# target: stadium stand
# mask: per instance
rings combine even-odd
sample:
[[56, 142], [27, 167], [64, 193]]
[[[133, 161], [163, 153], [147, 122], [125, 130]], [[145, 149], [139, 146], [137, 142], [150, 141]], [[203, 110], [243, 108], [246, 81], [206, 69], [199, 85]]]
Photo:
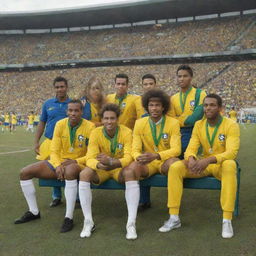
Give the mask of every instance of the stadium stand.
[[[217, 19], [166, 24], [157, 27], [153, 26], [141, 26], [126, 28], [77, 32], [44, 34], [8, 35], [0, 35], [0, 46], [2, 50], [0, 56], [2, 64], [21, 63], [29, 63], [50, 62], [64, 60], [105, 58], [118, 57], [145, 56], [164, 55], [194, 53], [223, 51], [230, 47], [233, 42], [253, 23], [251, 30], [255, 30], [254, 16], [247, 16], [243, 17], [233, 17]], [[251, 39], [253, 38], [249, 36], [243, 39], [242, 48], [256, 48], [256, 42]]]

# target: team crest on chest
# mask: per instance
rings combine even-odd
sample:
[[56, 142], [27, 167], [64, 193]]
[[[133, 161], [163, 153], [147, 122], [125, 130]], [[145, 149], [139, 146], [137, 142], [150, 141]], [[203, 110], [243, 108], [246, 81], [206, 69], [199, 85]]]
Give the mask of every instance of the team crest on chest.
[[78, 135], [78, 141], [80, 142], [84, 141], [84, 136], [82, 135]]
[[193, 101], [190, 101], [190, 106], [193, 107], [195, 106], [195, 100], [191, 100]]
[[167, 133], [163, 133], [162, 135], [162, 139], [168, 139], [168, 134]]
[[219, 134], [218, 138], [219, 138], [220, 141], [224, 141], [225, 139], [225, 135], [223, 134]]
[[125, 108], [126, 104], [124, 101], [121, 105], [122, 108]]
[[123, 144], [119, 143], [118, 142], [117, 147], [120, 151], [121, 150], [123, 149]]

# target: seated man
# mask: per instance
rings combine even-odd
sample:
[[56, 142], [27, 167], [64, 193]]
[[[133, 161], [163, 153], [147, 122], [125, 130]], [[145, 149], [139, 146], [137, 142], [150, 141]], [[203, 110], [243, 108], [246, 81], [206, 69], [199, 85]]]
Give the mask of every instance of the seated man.
[[136, 239], [137, 237], [135, 225], [140, 194], [139, 185], [133, 170], [127, 171], [125, 167], [132, 161], [131, 150], [132, 133], [130, 129], [123, 125], [118, 125], [118, 118], [120, 114], [120, 108], [115, 104], [106, 104], [101, 111], [101, 119], [104, 127], [99, 127], [94, 130], [91, 135], [86, 158], [86, 167], [80, 174], [79, 190], [80, 202], [84, 216], [84, 225], [80, 237], [90, 237], [95, 228], [92, 216], [91, 204], [92, 202], [92, 195], [90, 185], [91, 182], [95, 184], [100, 184], [109, 179], [112, 178], [121, 183], [125, 182], [125, 195], [128, 211], [127, 231], [126, 238], [129, 239]]
[[81, 163], [85, 162], [85, 158], [89, 136], [95, 126], [91, 122], [81, 118], [83, 111], [83, 106], [80, 100], [73, 100], [68, 103], [68, 117], [57, 122], [54, 133], [51, 145], [51, 152], [49, 161], [44, 160], [27, 166], [21, 170], [20, 179], [21, 187], [28, 205], [30, 209], [23, 216], [15, 221], [15, 224], [19, 224], [40, 218], [40, 213], [37, 204], [34, 185], [32, 180], [33, 178], [56, 179], [65, 180], [66, 213], [64, 221], [60, 232], [67, 232], [73, 228], [73, 214], [77, 192], [77, 181], [80, 172], [85, 166]]
[[[220, 113], [222, 106], [222, 100], [217, 94], [211, 94], [205, 97], [203, 105], [206, 118], [196, 122], [188, 147], [185, 153], [185, 160], [176, 162], [171, 166], [168, 178], [168, 205], [170, 216], [169, 220], [158, 230], [161, 232], [167, 232], [181, 226], [179, 215], [179, 211], [183, 188], [183, 178], [196, 178], [208, 176], [213, 176], [221, 181], [221, 203], [223, 214], [222, 238], [231, 238], [233, 235], [233, 230], [231, 222], [235, 202], [237, 185], [236, 166], [235, 158], [238, 152], [240, 140], [238, 135], [240, 134], [238, 125], [228, 118], [222, 117]], [[202, 155], [198, 158], [197, 153], [201, 145], [203, 150]]]
[[145, 110], [150, 115], [136, 121], [133, 134], [132, 153], [133, 157], [136, 161], [131, 164], [128, 169], [134, 170], [138, 178], [146, 178], [154, 174], [159, 173], [167, 175], [170, 165], [174, 162], [180, 160], [177, 158], [181, 152], [181, 145], [180, 128], [178, 120], [175, 119], [166, 115], [169, 109], [170, 101], [169, 96], [160, 90], [154, 89], [146, 92], [142, 97], [142, 104]]

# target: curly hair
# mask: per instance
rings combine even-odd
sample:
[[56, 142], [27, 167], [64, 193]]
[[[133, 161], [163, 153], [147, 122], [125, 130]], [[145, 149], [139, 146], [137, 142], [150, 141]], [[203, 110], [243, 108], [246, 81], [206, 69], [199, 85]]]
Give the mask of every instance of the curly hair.
[[163, 91], [159, 89], [152, 89], [143, 94], [142, 99], [142, 105], [144, 109], [148, 112], [148, 106], [150, 99], [154, 98], [154, 99], [156, 98], [161, 102], [164, 109], [163, 112], [163, 114], [166, 114], [168, 111], [170, 107], [170, 97]]
[[106, 103], [108, 104], [105, 104], [102, 108], [100, 112], [100, 117], [103, 118], [104, 112], [109, 111], [115, 112], [118, 119], [118, 116], [119, 118], [121, 112], [119, 106], [116, 104], [110, 103]]

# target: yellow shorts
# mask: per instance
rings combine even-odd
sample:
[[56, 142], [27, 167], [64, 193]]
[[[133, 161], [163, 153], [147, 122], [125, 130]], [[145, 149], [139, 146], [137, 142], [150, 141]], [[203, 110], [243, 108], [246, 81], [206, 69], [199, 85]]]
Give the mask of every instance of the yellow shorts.
[[155, 160], [146, 165], [148, 167], [149, 173], [148, 177], [149, 177], [157, 173], [160, 173], [161, 175], [161, 168], [164, 162], [165, 161], [159, 160]]
[[39, 150], [40, 154], [36, 156], [36, 159], [39, 160], [44, 160], [49, 159], [50, 155], [50, 150], [51, 140], [47, 138], [46, 138], [40, 146]]
[[111, 179], [111, 178], [118, 182], [119, 182], [118, 178], [120, 173], [122, 169], [123, 168], [117, 168], [110, 171], [102, 170], [96, 169], [98, 170], [94, 170], [97, 174], [99, 179], [99, 183], [97, 184], [95, 185], [97, 185], [101, 184], [109, 179]]
[[[57, 166], [53, 161], [49, 160], [46, 161], [48, 166], [51, 170], [55, 171]], [[82, 164], [78, 164], [78, 165], [81, 169], [81, 170], [85, 168], [86, 166]], [[64, 162], [65, 160], [66, 159], [62, 159], [61, 162]]]

